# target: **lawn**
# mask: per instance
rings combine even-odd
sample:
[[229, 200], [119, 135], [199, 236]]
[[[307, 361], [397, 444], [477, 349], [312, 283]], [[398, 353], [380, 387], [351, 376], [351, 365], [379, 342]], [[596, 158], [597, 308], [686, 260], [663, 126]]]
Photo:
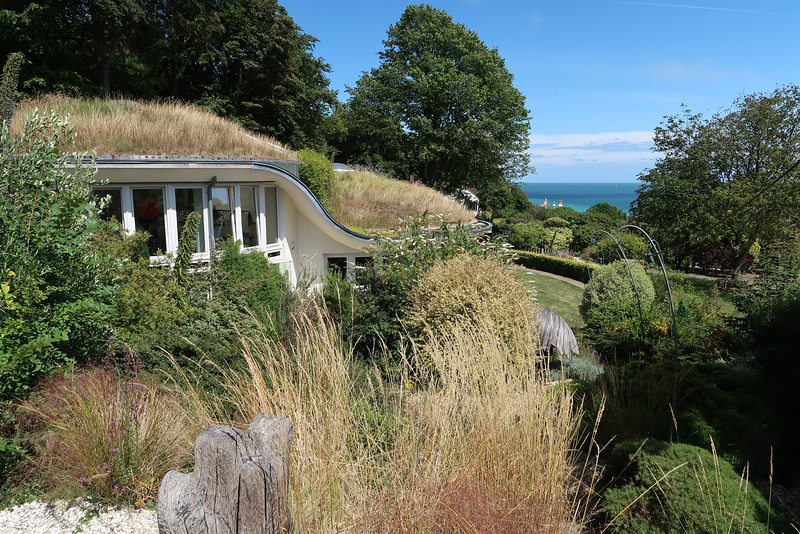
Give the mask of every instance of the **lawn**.
[[584, 324], [578, 309], [583, 295], [583, 289], [567, 282], [549, 276], [535, 273], [520, 268], [519, 275], [525, 282], [532, 283], [537, 295], [537, 301], [542, 305], [555, 311], [564, 318], [568, 325], [574, 330], [581, 328]]

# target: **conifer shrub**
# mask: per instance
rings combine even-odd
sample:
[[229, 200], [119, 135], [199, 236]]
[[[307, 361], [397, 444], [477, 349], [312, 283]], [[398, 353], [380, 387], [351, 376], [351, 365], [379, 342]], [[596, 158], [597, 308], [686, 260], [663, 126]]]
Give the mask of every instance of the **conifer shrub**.
[[608, 465], [616, 475], [609, 489], [604, 492], [603, 503], [608, 519], [622, 531], [646, 534], [691, 532], [699, 534], [725, 532], [792, 532], [784, 515], [770, 505], [764, 497], [747, 479], [747, 472], [737, 473], [728, 462], [720, 458], [712, 451], [686, 444], [670, 444], [652, 439], [643, 444], [637, 441], [622, 442], [613, 449]]
[[535, 331], [535, 303], [514, 273], [504, 264], [494, 259], [462, 254], [434, 265], [424, 273], [410, 295], [411, 309], [405, 324], [408, 329], [424, 346], [429, 339], [443, 336], [456, 328], [467, 329], [478, 324], [490, 324], [496, 329], [500, 337], [510, 348], [512, 361], [533, 357], [539, 347], [529, 345], [523, 334]]

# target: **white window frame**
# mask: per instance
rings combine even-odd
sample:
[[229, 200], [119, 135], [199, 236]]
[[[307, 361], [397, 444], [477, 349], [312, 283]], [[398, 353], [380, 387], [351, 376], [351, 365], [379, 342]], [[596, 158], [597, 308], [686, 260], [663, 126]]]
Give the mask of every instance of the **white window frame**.
[[[209, 261], [212, 248], [212, 227], [208, 183], [189, 183], [175, 184], [155, 183], [106, 184], [92, 188], [101, 195], [104, 190], [121, 190], [122, 225], [126, 232], [133, 233], [136, 227], [134, 215], [133, 196], [133, 189], [150, 188], [162, 188], [164, 192], [165, 213], [164, 218], [167, 253], [177, 252], [179, 238], [178, 231], [175, 189], [201, 189], [203, 201], [203, 218], [205, 245], [205, 252], [192, 254], [193, 261]], [[276, 236], [276, 243], [267, 243], [267, 221], [266, 188], [275, 186], [270, 184], [250, 183], [217, 183], [213, 187], [227, 187], [232, 188], [233, 238], [244, 243], [241, 198], [241, 186], [255, 187], [257, 245], [242, 248], [249, 251], [273, 249], [281, 245], [281, 222], [282, 208], [280, 200], [282, 191], [277, 188], [275, 206], [269, 207], [275, 210]], [[163, 261], [167, 258], [159, 256], [151, 256], [152, 261]]]

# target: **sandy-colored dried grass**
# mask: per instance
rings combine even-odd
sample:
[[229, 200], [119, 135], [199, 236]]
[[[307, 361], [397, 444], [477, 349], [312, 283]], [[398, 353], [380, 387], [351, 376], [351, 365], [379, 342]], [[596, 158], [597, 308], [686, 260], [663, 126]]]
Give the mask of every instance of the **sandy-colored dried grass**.
[[389, 178], [370, 171], [358, 170], [354, 172], [338, 173], [330, 201], [332, 215], [343, 224], [364, 229], [378, 229], [397, 228], [401, 218], [427, 213], [431, 215], [443, 214], [447, 216], [449, 221], [467, 223], [475, 220], [475, 214], [462, 205], [438, 191], [426, 186]]
[[[242, 426], [260, 411], [287, 416], [294, 422], [294, 440], [291, 451], [290, 498], [295, 526], [299, 532], [519, 532], [554, 533], [575, 532], [586, 519], [585, 506], [576, 495], [575, 454], [580, 414], [575, 410], [569, 389], [546, 387], [535, 359], [509, 367], [505, 342], [488, 326], [452, 331], [427, 349], [443, 373], [425, 388], [404, 379], [392, 385], [354, 360], [352, 350], [343, 340], [338, 325], [328, 320], [324, 310], [311, 308], [296, 318], [294, 343], [288, 344], [257, 337], [245, 339], [249, 372], [227, 374], [225, 400], [236, 406]], [[481, 372], [464, 373], [464, 362], [473, 360], [480, 354]], [[216, 407], [205, 404], [195, 412], [211, 414]]]
[[[144, 155], [296, 159], [296, 153], [272, 138], [254, 133], [233, 122], [195, 106], [174, 101], [140, 101], [125, 99], [85, 99], [54, 95], [45, 95], [18, 103], [11, 130], [21, 134], [27, 117], [37, 108], [42, 112], [51, 110], [61, 117], [68, 117], [76, 135], [70, 151], [93, 153], [100, 155]], [[393, 179], [372, 172], [357, 171], [349, 173], [337, 173], [330, 202], [331, 214], [343, 225], [368, 230], [390, 230], [398, 228], [401, 218], [424, 214], [446, 214], [451, 222], [470, 222], [475, 220], [475, 215], [459, 203], [432, 188]]]
[[55, 111], [61, 117], [69, 116], [69, 123], [76, 133], [74, 150], [80, 152], [95, 152], [99, 155], [143, 155], [245, 157], [293, 159], [295, 153], [272, 138], [254, 133], [231, 121], [195, 106], [174, 101], [141, 101], [125, 99], [80, 99], [57, 95], [44, 95], [33, 100], [19, 102], [12, 126], [12, 131], [21, 132], [26, 118], [34, 109]]

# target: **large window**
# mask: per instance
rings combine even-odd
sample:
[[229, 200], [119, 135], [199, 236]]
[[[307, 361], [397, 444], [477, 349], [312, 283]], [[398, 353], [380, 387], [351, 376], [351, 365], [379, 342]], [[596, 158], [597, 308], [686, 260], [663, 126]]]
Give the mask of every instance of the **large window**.
[[164, 197], [164, 188], [132, 188], [133, 202], [133, 212], [135, 224], [135, 231], [146, 232], [150, 235], [148, 242], [148, 248], [150, 256], [155, 256], [168, 250], [166, 238]]
[[257, 187], [243, 185], [239, 187], [240, 195], [240, 211], [242, 234], [242, 242], [245, 247], [257, 246], [258, 240], [257, 222], [259, 213], [257, 199]]
[[175, 200], [177, 224], [177, 233], [179, 238], [182, 234], [188, 217], [192, 211], [199, 213], [201, 217], [198, 226], [198, 233], [196, 237], [195, 253], [206, 253], [205, 225], [203, 215], [205, 213], [202, 188], [179, 188], [175, 190]]
[[235, 238], [233, 227], [232, 204], [232, 192], [230, 187], [214, 187], [212, 190], [212, 209], [213, 207], [212, 222], [213, 236], [215, 240], [225, 240], [229, 238]]
[[206, 258], [218, 239], [239, 239], [245, 247], [263, 247], [278, 243], [277, 191], [275, 187], [249, 184], [237, 184], [210, 187], [206, 184], [188, 184], [159, 186], [131, 185], [97, 187], [94, 191], [99, 198], [110, 197], [101, 216], [106, 219], [114, 217], [129, 231], [140, 231], [149, 233], [148, 249], [151, 257], [176, 251], [179, 238], [185, 226], [188, 215], [194, 210], [201, 215], [196, 238], [195, 252], [199, 255], [198, 259]]

